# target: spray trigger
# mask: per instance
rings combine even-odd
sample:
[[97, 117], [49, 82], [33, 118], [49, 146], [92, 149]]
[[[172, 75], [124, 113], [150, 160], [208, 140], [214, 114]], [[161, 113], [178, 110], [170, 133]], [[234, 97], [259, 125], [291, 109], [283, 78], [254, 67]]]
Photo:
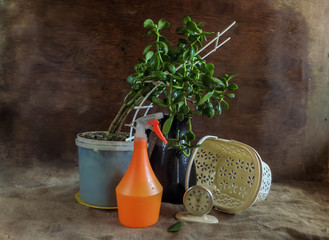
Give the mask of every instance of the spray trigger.
[[147, 124], [152, 126], [154, 128], [152, 129], [161, 140], [165, 143], [167, 143], [167, 141], [164, 136], [159, 127], [159, 121], [156, 119], [152, 119], [154, 120], [149, 120], [151, 121], [147, 122]]

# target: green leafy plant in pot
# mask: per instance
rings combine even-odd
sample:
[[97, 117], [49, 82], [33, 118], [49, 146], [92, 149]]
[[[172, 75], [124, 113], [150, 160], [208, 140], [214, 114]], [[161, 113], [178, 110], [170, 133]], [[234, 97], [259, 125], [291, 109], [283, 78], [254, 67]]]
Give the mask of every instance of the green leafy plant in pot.
[[153, 88], [157, 88], [148, 96], [148, 100], [158, 106], [164, 108], [170, 113], [170, 117], [165, 122], [163, 128], [164, 133], [168, 135], [175, 116], [180, 122], [187, 116], [189, 120], [190, 131], [183, 136], [181, 140], [185, 140], [186, 143], [175, 146], [183, 150], [190, 149], [190, 142], [194, 140], [195, 136], [192, 130], [192, 125], [189, 117], [195, 115], [203, 115], [213, 119], [216, 112], [221, 114], [223, 107], [228, 109], [229, 105], [224, 98], [234, 98], [235, 94], [229, 91], [237, 90], [238, 85], [229, 81], [237, 74], [224, 74], [220, 77], [214, 77], [214, 64], [206, 62], [198, 53], [207, 37], [213, 34], [212, 32], [206, 32], [201, 29], [204, 23], [196, 23], [192, 21], [190, 17], [184, 17], [185, 26], [178, 27], [177, 32], [180, 37], [176, 46], [173, 46], [165, 36], [160, 33], [164, 29], [170, 27], [170, 23], [164, 19], [160, 19], [156, 25], [151, 19], [147, 19], [144, 23], [144, 27], [148, 29], [146, 35], [149, 36], [154, 36], [154, 41], [150, 42], [143, 50], [144, 58], [140, 58], [138, 63], [135, 67], [135, 72], [126, 79], [131, 86], [131, 90], [127, 95], [119, 112], [109, 128], [109, 136], [114, 139], [120, 136], [120, 132], [126, 117], [135, 106], [139, 105], [144, 98], [151, 92]]
[[[176, 32], [178, 37], [176, 45], [171, 44], [166, 36], [162, 35], [163, 30], [171, 26], [165, 19], [161, 19], [156, 23], [149, 18], [144, 22], [144, 26], [147, 30], [145, 35], [153, 39], [143, 50], [144, 58], [140, 58], [138, 63], [135, 67], [135, 73], [129, 76], [127, 80], [131, 86], [131, 90], [126, 99], [133, 105], [138, 103], [147, 96], [147, 100], [164, 109], [169, 115], [162, 122], [162, 129], [170, 142], [167, 146], [160, 142], [155, 145], [150, 159], [153, 169], [164, 188], [163, 201], [180, 203], [184, 192], [185, 173], [191, 149], [195, 147], [190, 143], [196, 138], [192, 128], [192, 116], [202, 115], [212, 119], [217, 114], [222, 114], [222, 109], [228, 109], [229, 105], [226, 99], [235, 97], [234, 90], [238, 89], [238, 85], [230, 81], [237, 74], [224, 74], [218, 77], [214, 77], [214, 64], [208, 63], [199, 54], [207, 37], [213, 34], [202, 30], [204, 23], [196, 23], [189, 17], [185, 17], [183, 26], [179, 27]], [[115, 128], [109, 128], [112, 133]]]
[[[163, 30], [170, 27], [170, 23], [162, 18], [156, 23], [150, 19], [145, 20], [146, 36], [152, 38], [151, 42], [147, 44], [143, 51], [144, 57], [139, 59], [138, 63], [135, 67], [135, 72], [126, 78], [132, 88], [126, 96], [120, 109], [105, 135], [106, 140], [113, 141], [120, 141], [127, 137], [121, 130], [128, 116], [135, 107], [142, 104], [146, 100], [160, 107], [168, 116], [162, 122], [162, 129], [170, 143], [166, 146], [161, 145], [158, 149], [156, 144], [150, 159], [154, 171], [164, 188], [163, 196], [174, 196], [174, 199], [167, 199], [167, 201], [177, 203], [181, 202], [184, 186], [186, 169], [191, 149], [195, 147], [190, 143], [196, 138], [192, 128], [192, 116], [202, 115], [212, 119], [217, 114], [222, 114], [222, 108], [228, 109], [229, 105], [226, 99], [235, 97], [233, 91], [238, 88], [237, 84], [231, 83], [231, 79], [237, 74], [224, 74], [219, 77], [214, 77], [214, 64], [208, 63], [199, 54], [204, 42], [212, 33], [201, 30], [205, 23], [196, 23], [189, 17], [184, 17], [184, 25], [177, 29], [177, 44], [173, 45], [162, 33]], [[180, 169], [178, 182], [168, 183], [172, 178], [170, 174], [177, 176], [177, 169]], [[159, 165], [159, 161], [166, 164]]]

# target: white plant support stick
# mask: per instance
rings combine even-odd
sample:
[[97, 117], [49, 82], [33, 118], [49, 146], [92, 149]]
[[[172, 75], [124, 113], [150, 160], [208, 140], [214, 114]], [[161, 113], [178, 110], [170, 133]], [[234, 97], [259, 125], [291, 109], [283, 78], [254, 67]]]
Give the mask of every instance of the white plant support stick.
[[228, 41], [231, 39], [230, 37], [227, 39], [215, 48], [204, 56], [201, 58], [204, 59], [212, 53], [214, 52]]
[[215, 47], [215, 49], [217, 49], [219, 40], [219, 34], [221, 33], [217, 32], [217, 39]]
[[147, 109], [144, 114], [144, 116], [146, 116], [150, 108], [153, 107], [153, 104], [148, 105], [150, 106], [144, 107], [143, 106], [143, 105], [147, 98], [162, 84], [163, 84], [162, 82], [158, 82], [152, 90], [147, 94], [137, 108], [137, 105], [135, 108], [136, 110], [132, 121], [130, 125], [129, 123], [130, 129], [129, 139], [128, 137], [126, 140], [127, 141], [132, 141], [134, 139], [133, 134], [134, 125], [136, 120], [136, 118], [140, 109], [144, 108], [148, 108]]
[[[196, 55], [200, 54], [203, 51], [210, 45], [215, 41], [217, 41], [218, 44], [218, 39], [232, 27], [236, 24], [236, 21], [233, 22], [233, 23], [222, 32], [221, 33], [219, 32], [217, 33], [217, 37], [216, 37], [207, 44], [201, 49], [196, 53]], [[215, 49], [216, 48], [218, 48], [216, 43]]]

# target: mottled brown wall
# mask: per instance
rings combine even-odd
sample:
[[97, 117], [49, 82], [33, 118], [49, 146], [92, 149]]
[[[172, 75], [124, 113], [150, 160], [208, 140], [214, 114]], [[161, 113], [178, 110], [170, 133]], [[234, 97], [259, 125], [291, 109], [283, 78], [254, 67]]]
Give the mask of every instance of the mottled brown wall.
[[145, 1], [29, 0], [0, 1], [0, 155], [1, 165], [18, 164], [42, 164], [71, 167], [78, 165], [74, 140], [76, 132], [92, 130], [105, 130], [118, 109], [128, 86], [125, 79], [131, 73], [147, 40], [142, 38], [144, 31], [142, 24], [147, 17], [156, 20], [163, 17], [172, 22], [173, 29], [181, 24], [182, 17], [188, 15], [198, 21], [205, 21], [207, 31], [220, 31], [236, 19], [237, 24], [230, 33], [232, 40], [208, 59], [216, 64], [216, 73], [237, 72], [240, 76], [235, 80], [239, 84], [238, 97], [232, 101], [230, 110], [214, 120], [193, 118], [194, 128], [198, 136], [211, 135], [239, 140], [255, 147], [271, 168], [275, 181], [287, 179], [328, 179], [329, 113], [328, 103], [329, 97], [329, 40], [328, 25], [329, 2], [325, 0], [309, 1], [279, 0], [231, 1], [227, 0]]

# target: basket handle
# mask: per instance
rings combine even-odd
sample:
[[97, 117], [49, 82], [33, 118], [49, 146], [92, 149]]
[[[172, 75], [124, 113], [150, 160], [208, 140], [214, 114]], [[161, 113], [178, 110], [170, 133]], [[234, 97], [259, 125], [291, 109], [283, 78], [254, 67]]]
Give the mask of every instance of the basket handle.
[[[192, 166], [194, 161], [195, 155], [196, 155], [199, 148], [195, 148], [193, 151], [188, 164], [185, 177], [185, 190], [186, 190], [190, 187], [189, 184], [190, 174]], [[199, 140], [198, 144], [202, 144], [205, 140], [210, 139], [218, 139], [218, 137], [214, 136], [207, 135], [200, 139], [200, 142]]]

